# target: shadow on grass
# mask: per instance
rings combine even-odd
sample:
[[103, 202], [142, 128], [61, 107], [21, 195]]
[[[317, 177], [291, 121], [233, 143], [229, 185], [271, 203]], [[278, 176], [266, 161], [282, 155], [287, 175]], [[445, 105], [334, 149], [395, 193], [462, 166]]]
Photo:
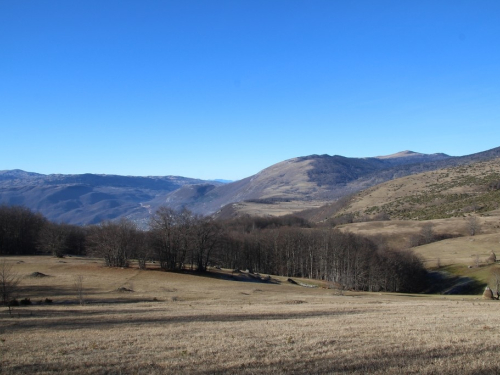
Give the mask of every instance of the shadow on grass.
[[150, 269], [153, 271], [160, 271], [179, 274], [184, 275], [196, 276], [198, 277], [215, 279], [228, 281], [247, 282], [267, 284], [282, 284], [279, 280], [271, 278], [270, 276], [262, 276], [259, 274], [247, 272], [242, 272], [240, 271], [231, 273], [227, 272], [205, 271], [201, 272], [194, 270], [180, 270], [166, 271], [159, 269]]
[[[405, 348], [384, 348], [382, 342], [380, 349], [354, 354], [343, 344], [335, 340], [331, 340], [323, 345], [294, 351], [292, 342], [289, 346], [291, 353], [277, 353], [270, 348], [260, 352], [258, 356], [250, 358], [244, 362], [234, 365], [208, 358], [192, 356], [189, 361], [166, 364], [155, 354], [140, 358], [132, 363], [120, 362], [97, 356], [89, 363], [85, 363], [81, 358], [62, 364], [55, 360], [43, 361], [27, 360], [22, 364], [10, 363], [5, 369], [5, 373], [59, 373], [63, 368], [72, 373], [95, 373], [110, 374], [114, 373], [163, 374], [188, 373], [193, 374], [368, 374], [440, 374], [444, 375], [467, 374], [499, 374], [500, 366], [493, 361], [487, 361], [483, 358], [493, 358], [497, 351], [496, 345], [478, 345], [470, 346], [441, 345], [432, 348], [420, 347], [416, 344]], [[319, 352], [314, 351], [319, 348]]]
[[427, 294], [460, 295], [471, 295], [482, 294], [486, 285], [472, 277], [466, 277], [452, 274], [446, 271], [433, 271], [428, 273], [428, 279], [430, 288], [424, 292]]
[[[76, 298], [77, 293], [74, 287], [62, 287], [46, 285], [30, 285], [26, 286], [21, 286], [19, 289], [19, 295], [24, 298], [25, 297], [31, 298], [33, 301], [37, 299], [43, 298], [53, 298], [57, 297], [66, 298]], [[99, 294], [98, 290], [94, 288], [85, 288], [84, 293], [87, 294]]]
[[[500, 365], [493, 362], [483, 361], [484, 356], [495, 356], [496, 350], [493, 345], [488, 348], [480, 347], [455, 347], [451, 345], [437, 348], [401, 348], [397, 350], [388, 350], [382, 349], [376, 353], [368, 355], [364, 353], [360, 355], [339, 355], [334, 343], [332, 347], [331, 354], [317, 358], [303, 357], [300, 361], [278, 358], [264, 364], [258, 361], [246, 363], [242, 366], [223, 367], [223, 364], [206, 372], [219, 374], [252, 373], [314, 374], [367, 374], [371, 373], [384, 374], [409, 374], [407, 373], [454, 375], [458, 373], [477, 374], [498, 374], [500, 370]], [[479, 363], [471, 364], [471, 358], [477, 359]], [[464, 364], [464, 356], [469, 357], [469, 362]]]
[[[101, 310], [87, 311], [75, 309], [62, 311], [49, 309], [33, 312], [33, 318], [15, 320], [15, 325], [10, 325], [8, 330], [19, 331], [33, 328], [55, 330], [69, 330], [111, 328], [122, 326], [161, 325], [176, 324], [228, 322], [268, 321], [302, 319], [321, 317], [331, 317], [347, 315], [356, 315], [366, 313], [366, 311], [356, 309], [344, 311], [318, 310], [314, 311], [279, 313], [251, 313], [219, 314], [169, 315], [167, 310], [163, 316], [148, 317], [148, 312], [143, 310]], [[30, 313], [28, 308], [18, 309], [13, 313], [23, 316]]]

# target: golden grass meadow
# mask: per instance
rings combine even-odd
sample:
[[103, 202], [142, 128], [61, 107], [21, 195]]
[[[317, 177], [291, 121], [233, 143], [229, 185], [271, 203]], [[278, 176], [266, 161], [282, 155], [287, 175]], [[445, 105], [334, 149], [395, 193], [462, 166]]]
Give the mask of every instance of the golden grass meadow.
[[[14, 307], [11, 316], [5, 306], [0, 309], [0, 372], [4, 374], [249, 374], [339, 374], [343, 373], [404, 374], [463, 374], [500, 373], [500, 366], [495, 359], [500, 343], [497, 327], [500, 302], [483, 300], [478, 296], [438, 296], [340, 292], [322, 287], [310, 288], [288, 283], [285, 278], [271, 278], [275, 283], [256, 283], [230, 280], [231, 271], [226, 273], [227, 280], [220, 278], [149, 270], [104, 268], [99, 259], [71, 257], [62, 259], [43, 257], [11, 257], [1, 258], [14, 265], [12, 270], [22, 277], [18, 296], [30, 298], [34, 305]], [[85, 305], [79, 305], [74, 283], [78, 276], [83, 276]], [[44, 273], [45, 277], [31, 277], [34, 272]]]

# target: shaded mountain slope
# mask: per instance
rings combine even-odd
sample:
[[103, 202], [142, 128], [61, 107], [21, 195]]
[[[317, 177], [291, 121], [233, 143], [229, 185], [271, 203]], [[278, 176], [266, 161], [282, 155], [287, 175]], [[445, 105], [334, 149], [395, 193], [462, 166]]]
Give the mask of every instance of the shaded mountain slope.
[[268, 204], [270, 198], [300, 201], [331, 201], [392, 179], [452, 166], [464, 164], [479, 160], [486, 160], [500, 156], [500, 147], [481, 153], [459, 157], [453, 157], [443, 154], [426, 155], [407, 151], [386, 157], [366, 158], [349, 158], [336, 155], [314, 155], [290, 159], [276, 164], [248, 178], [209, 190], [206, 194], [196, 194], [195, 199], [190, 200], [185, 192], [176, 191], [168, 195], [164, 203], [176, 208], [185, 207], [202, 214], [211, 214], [219, 211], [226, 205], [238, 202], [264, 200], [263, 204]]
[[383, 215], [388, 218], [405, 220], [412, 219], [424, 220], [454, 217], [459, 217], [472, 212], [480, 213], [490, 211], [498, 208], [500, 204], [500, 156], [493, 159], [444, 168], [391, 180], [372, 187], [328, 205], [299, 214], [313, 221], [320, 221], [333, 217], [339, 217], [348, 215], [355, 220], [365, 220]]

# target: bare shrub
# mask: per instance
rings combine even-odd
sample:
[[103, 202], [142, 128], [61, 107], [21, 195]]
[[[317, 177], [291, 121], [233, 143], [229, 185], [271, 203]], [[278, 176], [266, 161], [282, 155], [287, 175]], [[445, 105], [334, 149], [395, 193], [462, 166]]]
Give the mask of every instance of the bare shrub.
[[433, 229], [433, 224], [431, 223], [426, 223], [422, 226], [421, 230], [420, 234], [421, 234], [423, 241], [424, 244], [428, 244], [434, 242], [434, 237], [435, 237]]
[[478, 216], [470, 216], [467, 221], [467, 225], [468, 233], [471, 235], [469, 236], [474, 236], [475, 234], [479, 234], [481, 229], [479, 221], [477, 217]]
[[20, 281], [20, 277], [17, 273], [12, 270], [13, 266], [12, 264], [8, 264], [4, 258], [0, 263], [0, 290], [1, 304], [7, 305], [10, 300], [15, 292]]
[[476, 268], [479, 268], [480, 264], [480, 259], [478, 254], [475, 254], [474, 259], [474, 264]]
[[13, 304], [10, 303], [20, 281], [20, 277], [17, 273], [12, 270], [13, 265], [7, 263], [4, 258], [0, 264], [0, 284], [1, 304], [7, 305], [9, 310], [9, 314], [13, 314], [12, 313], [11, 307], [16, 304]]
[[85, 303], [84, 296], [84, 277], [81, 275], [76, 275], [74, 281], [73, 285], [76, 293], [77, 298], [79, 302], [82, 307]]
[[99, 226], [93, 227], [88, 238], [89, 242], [89, 247], [93, 255], [104, 258], [106, 266], [111, 267], [128, 267], [130, 258], [134, 250], [138, 231], [135, 224], [131, 221], [126, 219], [122, 219], [117, 222], [103, 222]]

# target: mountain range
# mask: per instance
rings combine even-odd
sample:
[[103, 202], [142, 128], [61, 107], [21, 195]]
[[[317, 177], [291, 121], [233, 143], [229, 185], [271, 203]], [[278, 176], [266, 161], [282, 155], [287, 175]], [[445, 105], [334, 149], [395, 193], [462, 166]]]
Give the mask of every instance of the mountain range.
[[279, 215], [322, 206], [345, 196], [390, 180], [419, 173], [492, 159], [500, 157], [500, 147], [467, 156], [450, 156], [442, 153], [428, 154], [407, 151], [385, 156], [362, 158], [351, 158], [335, 155], [315, 155], [293, 158], [273, 165], [252, 176], [230, 183], [223, 180], [211, 181], [175, 176], [156, 176], [142, 177], [88, 174], [72, 175], [53, 174], [47, 175], [16, 170], [0, 171], [0, 204], [23, 205], [42, 214], [52, 221], [83, 225], [118, 219], [124, 217], [144, 223], [157, 208], [164, 205], [177, 209], [186, 208], [198, 214], [228, 217], [249, 213]]

